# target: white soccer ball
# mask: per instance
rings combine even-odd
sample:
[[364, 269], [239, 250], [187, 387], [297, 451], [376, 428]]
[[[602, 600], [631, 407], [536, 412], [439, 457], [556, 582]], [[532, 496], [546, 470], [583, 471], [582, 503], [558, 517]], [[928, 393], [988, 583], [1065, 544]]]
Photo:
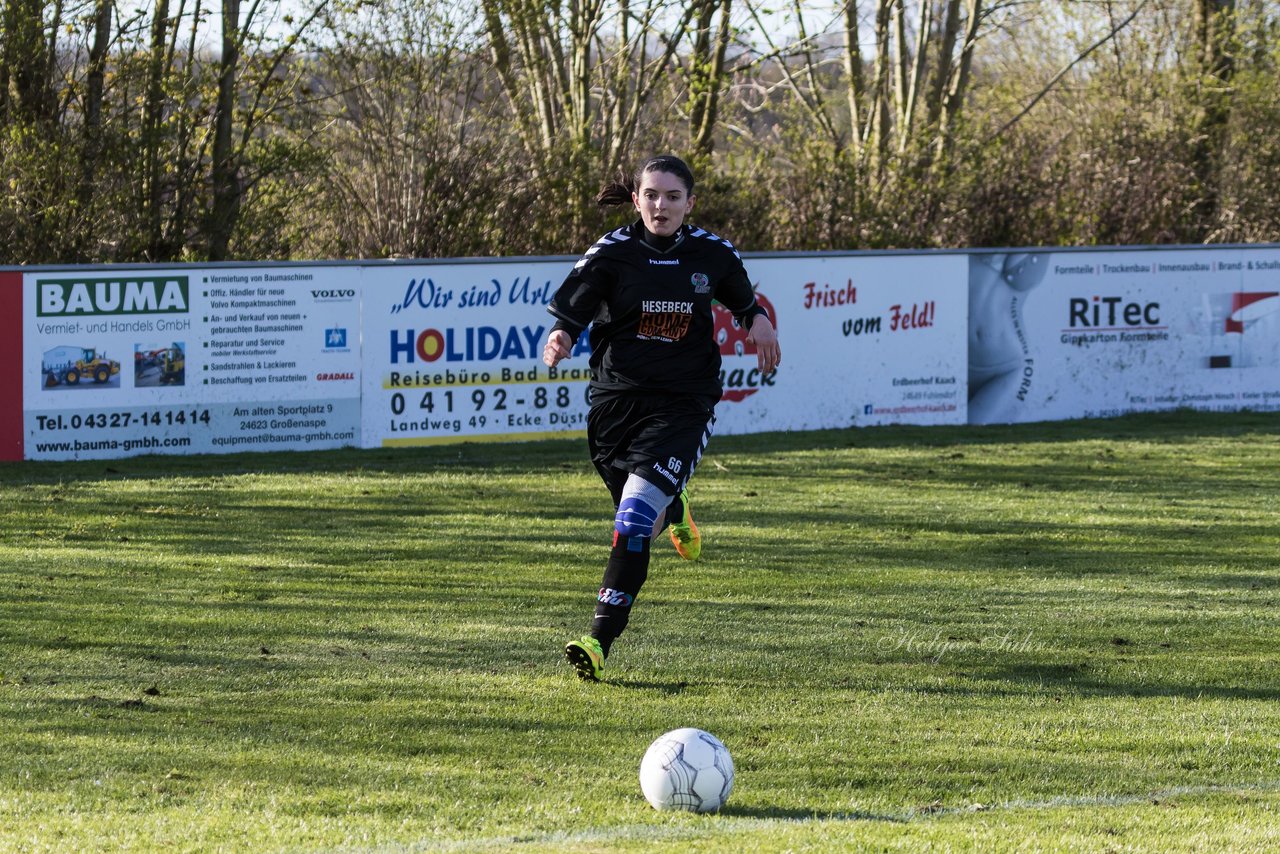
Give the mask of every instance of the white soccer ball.
[[652, 743], [643, 757], [639, 773], [641, 788], [645, 797], [653, 807], [659, 810], [682, 810], [698, 812], [718, 811], [726, 802], [734, 784], [734, 765], [729, 752], [722, 742], [708, 732], [695, 728], [681, 728], [665, 733]]

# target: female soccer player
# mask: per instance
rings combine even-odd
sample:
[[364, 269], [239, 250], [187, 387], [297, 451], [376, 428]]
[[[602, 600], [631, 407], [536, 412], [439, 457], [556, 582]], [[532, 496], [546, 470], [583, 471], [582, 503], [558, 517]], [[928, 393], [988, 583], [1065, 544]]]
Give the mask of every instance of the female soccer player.
[[647, 576], [651, 541], [671, 523], [670, 537], [682, 559], [698, 559], [702, 537], [692, 519], [686, 488], [711, 434], [715, 405], [721, 396], [719, 347], [715, 339], [712, 300], [722, 303], [748, 332], [747, 341], [756, 347], [760, 372], [774, 372], [781, 358], [773, 322], [758, 303], [739, 254], [727, 240], [684, 222], [695, 204], [694, 177], [685, 162], [667, 154], [646, 161], [627, 185], [611, 184], [596, 199], [602, 205], [633, 204], [641, 218], [606, 235], [589, 248], [554, 295], [548, 309], [556, 319], [544, 346], [543, 363], [553, 367], [570, 355], [578, 337], [590, 325], [591, 369], [588, 439], [592, 461], [609, 490], [616, 508], [615, 531], [589, 634], [566, 644], [565, 655], [582, 679], [598, 681], [611, 645], [627, 625], [631, 608]]

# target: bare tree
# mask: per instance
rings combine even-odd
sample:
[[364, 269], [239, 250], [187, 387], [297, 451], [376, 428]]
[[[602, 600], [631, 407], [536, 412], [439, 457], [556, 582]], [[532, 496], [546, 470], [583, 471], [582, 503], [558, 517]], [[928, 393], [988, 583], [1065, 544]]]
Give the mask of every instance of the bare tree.
[[[933, 90], [938, 102], [927, 111], [938, 118], [932, 129], [934, 136], [934, 154], [937, 162], [943, 162], [952, 143], [956, 126], [968, 93], [971, 72], [983, 16], [982, 0], [947, 0], [949, 6], [945, 20], [959, 22], [961, 36], [957, 42], [953, 42], [950, 52], [940, 54], [939, 86]], [[944, 46], [949, 39], [944, 25]]]
[[[542, 0], [480, 0], [493, 66], [516, 120], [520, 138], [544, 177], [568, 166], [570, 171], [585, 164], [593, 151], [604, 170], [611, 171], [621, 164], [647, 105], [672, 65], [696, 15], [708, 12], [707, 1], [678, 5], [668, 0], [627, 0], [607, 7], [603, 0], [573, 0], [547, 3]], [[704, 97], [701, 110], [711, 107]]]
[[484, 58], [483, 29], [467, 11], [448, 3], [390, 0], [375, 6], [334, 9], [324, 28], [335, 36], [326, 51], [316, 51], [313, 69], [315, 98], [308, 108], [330, 154], [318, 200], [322, 218], [314, 244], [319, 252], [361, 257], [422, 257], [463, 254], [517, 254], [529, 251], [534, 234], [527, 226], [530, 194], [521, 144], [508, 142], [510, 118], [487, 87], [489, 72]]
[[78, 198], [81, 208], [87, 208], [91, 203], [95, 184], [94, 174], [98, 167], [103, 145], [103, 110], [108, 53], [112, 37], [113, 3], [109, 0], [95, 0], [92, 27], [93, 36], [88, 55], [84, 109], [84, 143], [81, 159], [81, 176]]
[[5, 0], [0, 22], [0, 117], [27, 122], [54, 123], [57, 102], [54, 75], [56, 56], [56, 37], [62, 21], [62, 3], [56, 2], [47, 21], [46, 4], [41, 0]]
[[166, 77], [171, 70], [170, 62], [165, 61], [171, 55], [168, 49], [170, 21], [169, 0], [156, 0], [151, 22], [148, 66], [142, 117], [142, 144], [145, 167], [142, 186], [143, 198], [142, 207], [146, 215], [148, 253], [151, 258], [164, 258], [170, 255], [162, 246], [162, 210], [164, 190], [162, 183], [162, 147], [161, 126], [164, 118], [165, 104], [164, 90]]
[[212, 197], [207, 223], [210, 260], [223, 260], [226, 256], [242, 193], [239, 183], [240, 168], [235, 159], [233, 136], [239, 82], [241, 45], [252, 21], [252, 13], [242, 29], [239, 0], [221, 0], [222, 36], [214, 120], [211, 181]]
[[[323, 12], [329, 0], [313, 0], [299, 20], [281, 12], [281, 0], [252, 0], [248, 8], [242, 12], [241, 0], [222, 0], [222, 44], [213, 121], [211, 200], [205, 226], [210, 260], [226, 259], [244, 198], [253, 185], [268, 175], [273, 167], [261, 163], [254, 174], [245, 173], [245, 153], [253, 141], [269, 130], [269, 123], [291, 103], [300, 87], [303, 67], [289, 65], [300, 37]], [[269, 35], [269, 27], [277, 18], [288, 27], [286, 36]], [[252, 61], [246, 67], [242, 61], [248, 46]]]
[[1196, 0], [1194, 21], [1197, 44], [1200, 112], [1193, 155], [1193, 168], [1201, 190], [1194, 217], [1213, 234], [1219, 227], [1220, 203], [1219, 179], [1231, 109], [1231, 87], [1236, 64], [1232, 53], [1234, 37], [1235, 0]]
[[733, 0], [694, 0], [697, 9], [693, 40], [688, 61], [691, 149], [695, 159], [704, 160], [712, 155], [720, 102], [726, 79], [726, 57], [732, 34], [731, 16], [733, 8]]

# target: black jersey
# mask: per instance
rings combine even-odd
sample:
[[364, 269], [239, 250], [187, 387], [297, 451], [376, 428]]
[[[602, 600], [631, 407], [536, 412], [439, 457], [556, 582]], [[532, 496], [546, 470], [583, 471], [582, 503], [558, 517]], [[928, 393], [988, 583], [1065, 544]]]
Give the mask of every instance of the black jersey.
[[558, 319], [553, 328], [566, 330], [575, 340], [589, 324], [594, 387], [604, 390], [650, 390], [720, 396], [720, 350], [714, 334], [713, 300], [722, 304], [746, 327], [761, 312], [739, 254], [728, 241], [687, 223], [670, 239], [655, 238], [638, 221], [605, 235], [582, 256], [553, 297], [547, 310]]

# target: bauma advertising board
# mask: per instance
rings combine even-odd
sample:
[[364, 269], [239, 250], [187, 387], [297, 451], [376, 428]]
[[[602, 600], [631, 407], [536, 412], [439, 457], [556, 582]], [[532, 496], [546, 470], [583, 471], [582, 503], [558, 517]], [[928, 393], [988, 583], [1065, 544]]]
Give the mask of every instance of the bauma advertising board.
[[186, 268], [138, 270], [90, 269], [25, 274], [23, 286], [23, 427], [26, 459], [96, 459], [143, 453], [187, 453], [324, 448], [355, 444], [360, 415], [359, 382], [359, 276], [347, 268]]

